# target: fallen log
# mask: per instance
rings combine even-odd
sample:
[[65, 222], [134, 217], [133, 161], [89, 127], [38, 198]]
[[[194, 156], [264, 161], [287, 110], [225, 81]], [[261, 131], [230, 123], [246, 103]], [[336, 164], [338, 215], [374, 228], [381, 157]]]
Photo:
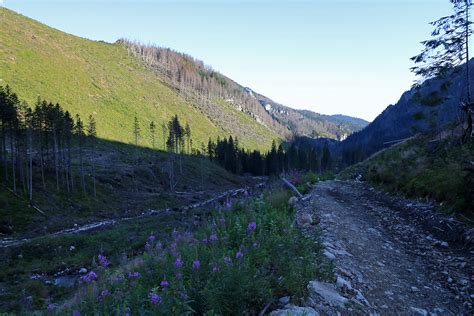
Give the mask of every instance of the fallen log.
[[281, 177], [281, 179], [284, 183], [286, 185], [297, 194], [300, 198], [304, 196], [299, 192], [297, 188], [286, 179], [283, 177]]

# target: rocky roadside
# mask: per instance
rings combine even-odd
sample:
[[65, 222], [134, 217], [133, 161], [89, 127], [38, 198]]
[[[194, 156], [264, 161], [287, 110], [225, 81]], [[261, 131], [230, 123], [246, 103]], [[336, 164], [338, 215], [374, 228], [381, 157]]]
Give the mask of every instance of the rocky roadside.
[[302, 306], [285, 305], [280, 310], [272, 311], [272, 315], [472, 315], [474, 296], [472, 285], [474, 281], [474, 249], [470, 229], [446, 216], [436, 213], [431, 205], [402, 199], [378, 192], [364, 183], [345, 181], [327, 181], [319, 184], [307, 195], [300, 199], [289, 201], [297, 208], [296, 223], [308, 237], [321, 234], [326, 260], [333, 263], [336, 276], [333, 283], [313, 281], [308, 284], [309, 298]]

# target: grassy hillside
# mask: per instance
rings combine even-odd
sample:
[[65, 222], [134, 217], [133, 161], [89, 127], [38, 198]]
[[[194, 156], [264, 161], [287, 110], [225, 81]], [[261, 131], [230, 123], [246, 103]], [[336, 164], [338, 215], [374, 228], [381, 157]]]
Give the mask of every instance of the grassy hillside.
[[[264, 135], [259, 139], [254, 139], [252, 133], [247, 135], [228, 130], [218, 122], [212, 120], [190, 102], [180, 96], [174, 89], [165, 84], [157, 74], [146, 67], [136, 58], [130, 56], [123, 45], [92, 41], [67, 34], [51, 28], [4, 8], [0, 8], [0, 85], [8, 85], [30, 104], [34, 104], [38, 96], [53, 102], [58, 102], [73, 114], [79, 113], [84, 119], [93, 113], [98, 125], [98, 136], [108, 140], [115, 140], [128, 143], [132, 141], [132, 126], [134, 114], [138, 117], [142, 126], [142, 145], [149, 145], [150, 139], [146, 128], [152, 119], [159, 125], [175, 114], [190, 124], [195, 146], [199, 146], [201, 142], [207, 143], [209, 137], [237, 135], [245, 147], [262, 149], [268, 148], [277, 135], [266, 128], [264, 133], [260, 133], [260, 124], [254, 121], [245, 122], [245, 130], [255, 130], [254, 134]], [[161, 129], [157, 134], [158, 144], [162, 143]]]
[[448, 212], [458, 212], [472, 218], [473, 214], [472, 185], [474, 175], [467, 171], [474, 157], [474, 141], [460, 146], [458, 138], [445, 137], [440, 141], [438, 137], [422, 136], [416, 136], [396, 145], [376, 153], [366, 160], [350, 167], [338, 175], [342, 178], [353, 178], [360, 173], [365, 179], [371, 183], [393, 192], [399, 192], [411, 197], [426, 197], [436, 200]]

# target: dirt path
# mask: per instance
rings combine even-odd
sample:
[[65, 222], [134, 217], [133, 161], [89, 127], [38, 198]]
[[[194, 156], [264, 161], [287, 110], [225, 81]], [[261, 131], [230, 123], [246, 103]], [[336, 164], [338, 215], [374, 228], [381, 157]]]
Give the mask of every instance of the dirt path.
[[301, 211], [309, 213], [319, 221], [325, 248], [325, 254], [330, 260], [334, 260], [339, 278], [337, 287], [342, 295], [355, 301], [355, 293], [359, 290], [361, 295], [356, 301], [364, 303], [353, 307], [349, 304], [337, 310], [345, 314], [362, 313], [377, 313], [383, 315], [447, 315], [474, 315], [474, 292], [472, 288], [474, 281], [474, 249], [471, 243], [453, 239], [454, 231], [461, 229], [463, 225], [433, 211], [430, 205], [392, 197], [376, 191], [363, 183], [343, 181], [327, 181], [317, 185], [307, 198]]

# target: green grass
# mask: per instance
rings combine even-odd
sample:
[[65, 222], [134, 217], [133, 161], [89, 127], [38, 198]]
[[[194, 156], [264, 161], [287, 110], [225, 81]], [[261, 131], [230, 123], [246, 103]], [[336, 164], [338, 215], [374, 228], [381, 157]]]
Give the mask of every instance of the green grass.
[[466, 163], [474, 158], [474, 143], [472, 142], [462, 145], [457, 144], [458, 140], [450, 138], [435, 143], [430, 141], [433, 137], [425, 136], [418, 136], [376, 153], [365, 161], [350, 167], [340, 173], [337, 177], [345, 179], [350, 178], [357, 174], [362, 174], [369, 182], [392, 192], [399, 192], [409, 197], [417, 197], [433, 199], [442, 204], [443, 209], [448, 212], [459, 212], [470, 217], [473, 211], [473, 206], [466, 199], [469, 187], [467, 180]]
[[[242, 145], [252, 149], [269, 148], [272, 140], [279, 137], [268, 129], [262, 126], [249, 117], [242, 118], [243, 113], [238, 117], [239, 122], [245, 120], [246, 128], [251, 134], [245, 134], [238, 131], [228, 130], [225, 122], [212, 121], [203, 113], [166, 84], [152, 71], [148, 69], [137, 59], [129, 55], [125, 46], [80, 38], [54, 29], [4, 8], [0, 8], [0, 79], [0, 85], [10, 85], [17, 94], [31, 105], [35, 103], [38, 96], [54, 103], [58, 102], [73, 115], [80, 114], [85, 121], [91, 113], [95, 118], [98, 128], [98, 136], [105, 139], [129, 143], [133, 141], [132, 128], [134, 115], [138, 116], [142, 129], [142, 136], [139, 145], [150, 146], [151, 142], [148, 127], [151, 120], [157, 123], [157, 144], [163, 144], [160, 124], [169, 120], [171, 116], [177, 114], [183, 123], [188, 122], [191, 128], [194, 146], [200, 148], [201, 141], [206, 145], [209, 137], [236, 135], [242, 140]], [[255, 138], [256, 134], [264, 136]]]

